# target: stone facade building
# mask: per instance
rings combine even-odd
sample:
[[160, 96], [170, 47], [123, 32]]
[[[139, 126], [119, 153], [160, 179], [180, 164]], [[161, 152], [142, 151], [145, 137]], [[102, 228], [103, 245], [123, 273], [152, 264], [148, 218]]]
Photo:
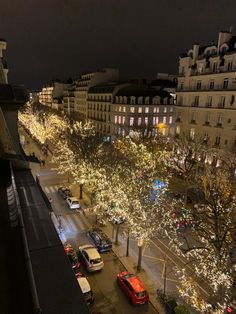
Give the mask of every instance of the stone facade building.
[[192, 138], [197, 134], [202, 135], [205, 141], [209, 146], [217, 147], [223, 149], [230, 149], [235, 148], [236, 144], [236, 47], [236, 36], [232, 36], [232, 30], [228, 31], [221, 31], [218, 35], [218, 41], [202, 47], [198, 44], [193, 44], [193, 47], [186, 52], [180, 55], [179, 62], [179, 76], [178, 81], [175, 126], [175, 134], [188, 133]]

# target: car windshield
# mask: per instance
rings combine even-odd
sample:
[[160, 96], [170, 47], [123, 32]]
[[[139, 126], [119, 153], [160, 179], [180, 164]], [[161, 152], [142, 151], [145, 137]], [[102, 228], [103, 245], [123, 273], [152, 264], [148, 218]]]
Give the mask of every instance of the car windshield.
[[92, 265], [93, 264], [97, 264], [101, 262], [102, 261], [101, 258], [98, 258], [91, 260]]
[[135, 276], [132, 274], [127, 274], [123, 276], [124, 279], [128, 279]]
[[138, 298], [142, 298], [142, 297], [146, 296], [146, 291], [144, 290], [145, 291], [137, 292], [136, 295]]
[[73, 201], [72, 204], [74, 205], [75, 204], [79, 204], [79, 202], [77, 201]]

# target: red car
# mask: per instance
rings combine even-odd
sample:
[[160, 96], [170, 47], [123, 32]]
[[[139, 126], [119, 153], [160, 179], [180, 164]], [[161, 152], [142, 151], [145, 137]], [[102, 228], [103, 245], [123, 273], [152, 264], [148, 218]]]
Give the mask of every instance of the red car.
[[143, 284], [137, 276], [133, 274], [126, 271], [124, 271], [117, 275], [117, 281], [120, 286], [122, 289], [126, 294], [128, 296], [132, 303], [136, 305], [143, 304], [149, 301], [149, 296]]
[[79, 260], [76, 252], [73, 248], [69, 243], [65, 243], [64, 246], [64, 247], [66, 254], [70, 261], [72, 266], [72, 270], [73, 269], [75, 273], [77, 273], [80, 266], [80, 262]]

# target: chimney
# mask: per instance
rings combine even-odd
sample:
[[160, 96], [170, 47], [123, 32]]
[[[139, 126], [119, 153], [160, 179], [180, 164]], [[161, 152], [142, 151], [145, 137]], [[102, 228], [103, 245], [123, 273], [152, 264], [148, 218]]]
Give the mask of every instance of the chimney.
[[193, 46], [193, 63], [195, 63], [198, 57], [199, 51], [199, 44], [195, 43]]
[[[232, 33], [230, 32], [224, 31], [220, 31], [218, 37], [217, 53], [219, 54], [221, 45], [224, 43], [230, 42], [229, 41], [232, 37]], [[232, 30], [232, 27], [229, 29]]]

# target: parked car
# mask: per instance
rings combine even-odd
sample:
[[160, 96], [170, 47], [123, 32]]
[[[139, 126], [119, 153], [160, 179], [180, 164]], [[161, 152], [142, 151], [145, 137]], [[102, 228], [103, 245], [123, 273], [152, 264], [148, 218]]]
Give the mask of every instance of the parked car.
[[73, 247], [68, 243], [65, 243], [64, 246], [64, 248], [68, 258], [69, 258], [70, 262], [71, 262], [72, 268], [73, 269], [75, 273], [77, 273], [80, 267], [80, 262], [78, 258], [77, 254]]
[[76, 274], [77, 280], [84, 296], [84, 298], [87, 304], [92, 304], [94, 301], [94, 296], [89, 283], [86, 277], [85, 277], [80, 273]]
[[81, 258], [82, 262], [83, 261], [88, 272], [91, 272], [100, 270], [104, 267], [104, 263], [101, 257], [96, 248], [89, 244], [78, 247]]
[[125, 221], [125, 217], [121, 216], [117, 217], [114, 217], [112, 221], [114, 225], [115, 224], [123, 224]]
[[58, 188], [58, 192], [65, 200], [67, 197], [71, 197], [72, 195], [70, 189], [67, 187], [60, 187]]
[[78, 199], [75, 197], [69, 197], [65, 199], [67, 200], [66, 201], [68, 205], [70, 208], [71, 209], [80, 209], [81, 207], [81, 206]]
[[137, 276], [129, 272], [125, 271], [118, 274], [117, 275], [117, 282], [124, 292], [126, 294], [133, 304], [137, 305], [139, 304], [143, 304], [149, 301], [149, 296], [143, 284]]
[[92, 228], [94, 229], [89, 230], [87, 234], [88, 234], [89, 238], [90, 237], [98, 251], [101, 253], [104, 252], [111, 251], [112, 247], [112, 244], [109, 238], [103, 233], [101, 229], [97, 228]]

